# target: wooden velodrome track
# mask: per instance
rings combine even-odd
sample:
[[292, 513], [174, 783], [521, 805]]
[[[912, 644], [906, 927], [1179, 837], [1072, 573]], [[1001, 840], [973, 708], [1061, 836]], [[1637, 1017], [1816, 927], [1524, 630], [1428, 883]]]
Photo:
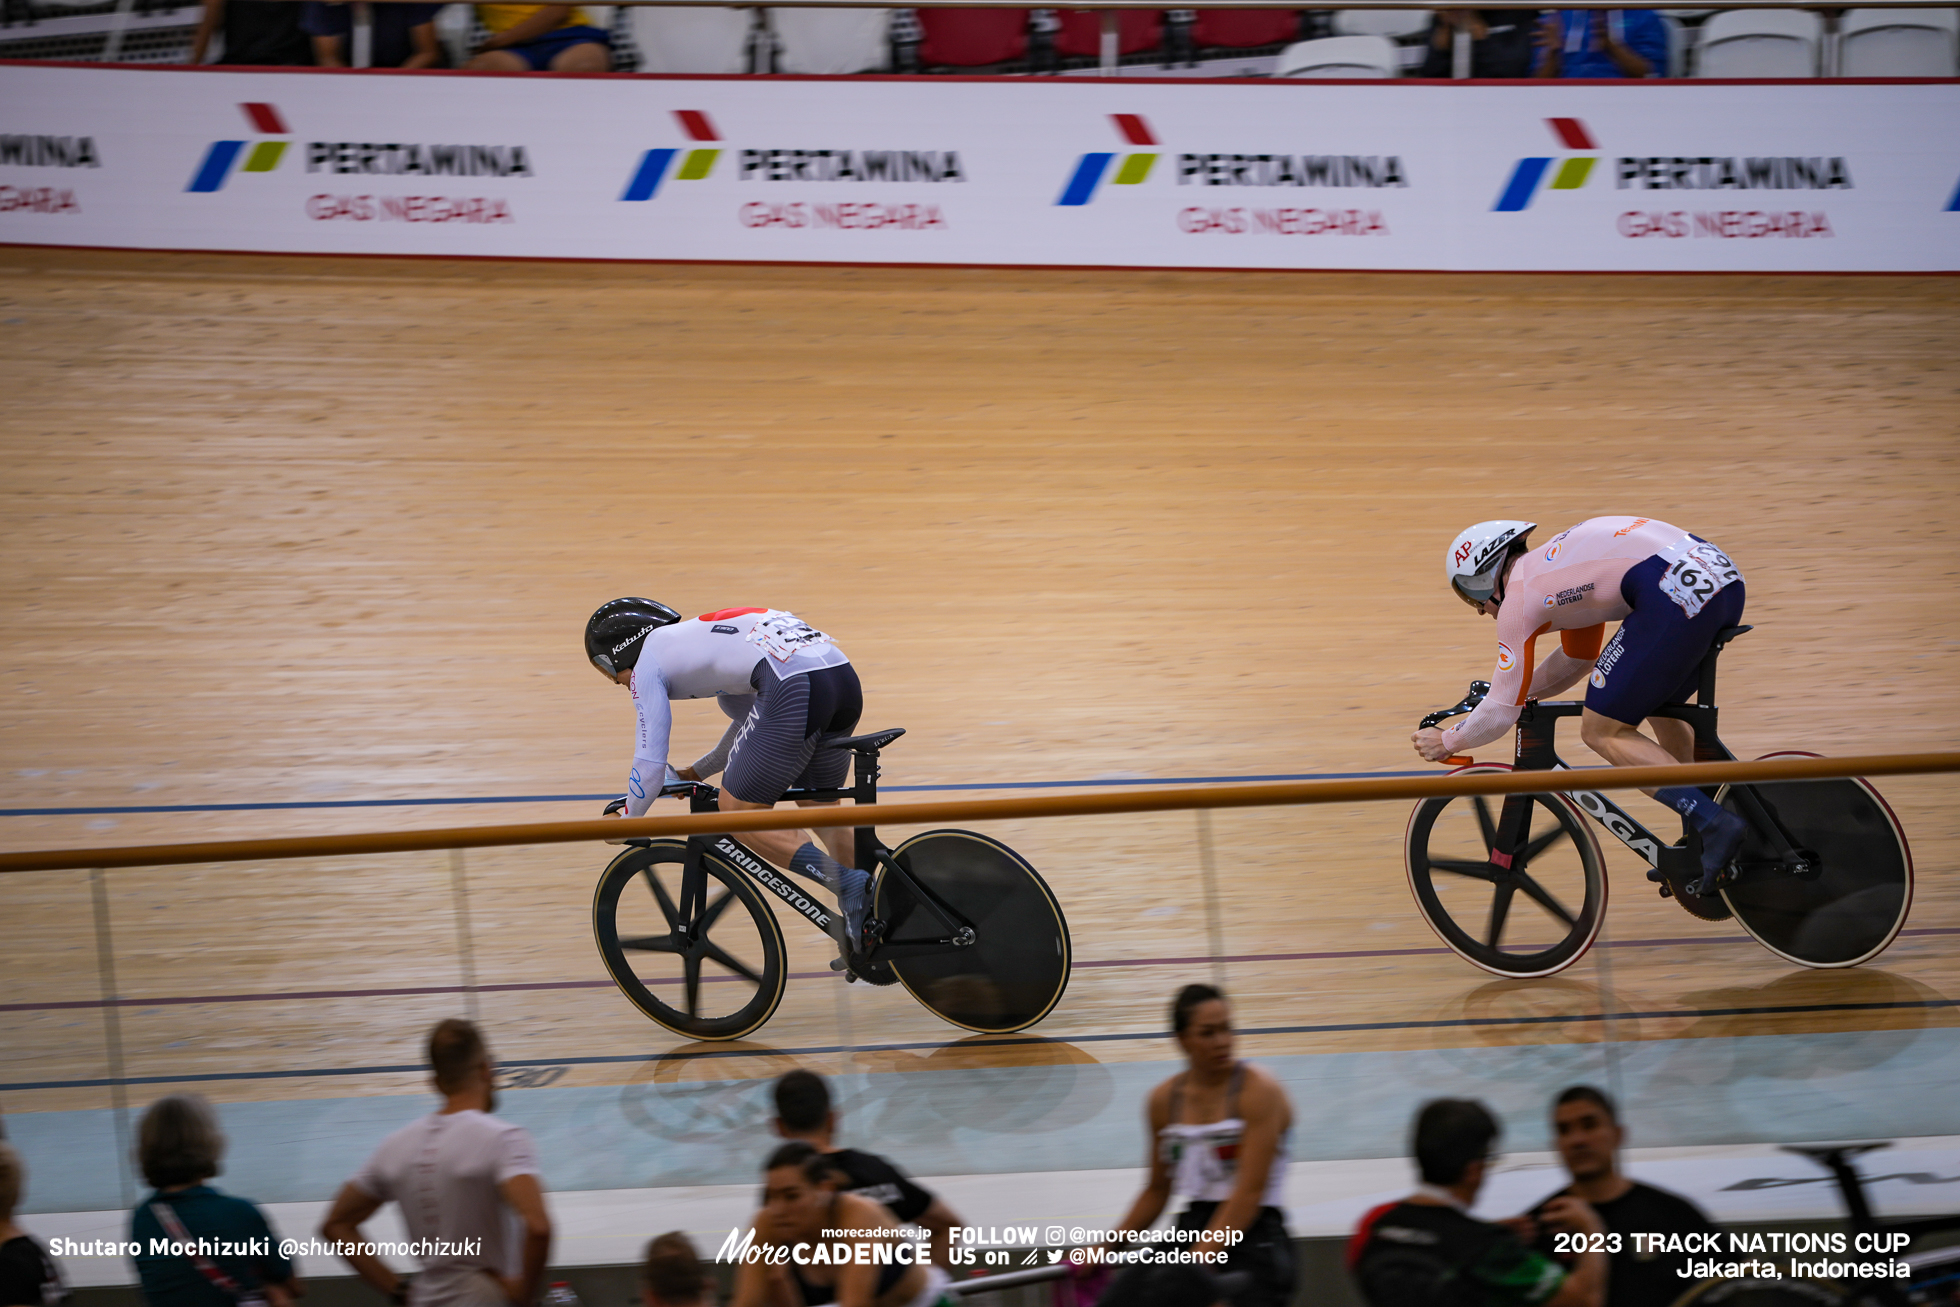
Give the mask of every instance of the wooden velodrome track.
[[[1749, 574], [1751, 633], [1723, 659], [1724, 735], [1743, 757], [1787, 747], [1847, 754], [1949, 748], [1960, 710], [1954, 528], [1960, 282], [1912, 278], [1562, 278], [588, 266], [0, 252], [4, 807], [14, 810], [616, 792], [630, 749], [630, 705], [580, 661], [578, 629], [600, 599], [643, 592], [691, 612], [756, 602], [792, 609], [840, 638], [868, 684], [867, 728], [906, 725], [884, 779], [910, 785], [1406, 770], [1413, 720], [1490, 670], [1492, 630], [1447, 596], [1436, 563], [1450, 535], [1478, 517], [1528, 516], [1550, 531], [1600, 512], [1655, 514], [1721, 542]], [[1803, 973], [1658, 899], [1620, 854], [1604, 948], [1551, 982], [1496, 982], [1441, 951], [1414, 911], [1400, 868], [1405, 805], [1221, 813], [1212, 820], [1220, 912], [1208, 926], [1192, 814], [1001, 824], [992, 830], [1040, 866], [1067, 905], [1080, 969], [1045, 1036], [1161, 1030], [1166, 996], [1186, 979], [1223, 977], [1245, 1026], [1349, 1027], [1252, 1038], [1254, 1055], [1954, 1025], [1960, 833], [1950, 778], [1887, 781], [1919, 862], [1912, 930], [1872, 967]], [[604, 985], [586, 916], [602, 849], [562, 847], [106, 873], [119, 996], [160, 1001], [119, 1008], [130, 1077], [409, 1063], [429, 1022], [466, 1006], [453, 891], [466, 880], [476, 1009], [506, 1060], [666, 1052], [678, 1046]], [[0, 1034], [12, 1082], [105, 1076], [89, 875], [46, 871], [0, 882]], [[5, 849], [580, 817], [597, 804], [552, 804], [6, 816]], [[773, 1049], [951, 1041], [906, 995], [800, 978], [749, 1060], [662, 1066], [659, 1076], [774, 1074]], [[805, 1061], [855, 1071], [1165, 1056], [1158, 1042], [840, 1051]], [[415, 1091], [414, 1074], [202, 1083], [217, 1100]], [[9, 1091], [7, 1113], [106, 1106], [106, 1088]], [[564, 1084], [626, 1083], [657, 1072], [635, 1062], [573, 1066]], [[720, 730], [711, 704], [679, 708], [681, 757]], [[793, 934], [793, 969], [822, 972], [822, 941]]]

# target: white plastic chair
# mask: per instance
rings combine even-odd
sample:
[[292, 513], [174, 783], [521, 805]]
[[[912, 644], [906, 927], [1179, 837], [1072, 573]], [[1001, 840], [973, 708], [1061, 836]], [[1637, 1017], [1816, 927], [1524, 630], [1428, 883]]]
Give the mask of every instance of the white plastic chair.
[[1378, 34], [1329, 37], [1295, 43], [1282, 51], [1277, 62], [1275, 76], [1312, 79], [1389, 78], [1397, 75], [1398, 56], [1395, 44]]
[[1818, 76], [1818, 56], [1823, 21], [1813, 12], [1791, 9], [1727, 10], [1708, 19], [1701, 27], [1694, 76], [1705, 78], [1806, 78]]
[[1392, 39], [1416, 37], [1428, 33], [1431, 21], [1431, 10], [1403, 8], [1399, 9], [1337, 10], [1333, 15], [1332, 30], [1336, 36], [1376, 35]]
[[827, 75], [849, 74], [883, 70], [889, 63], [890, 10], [878, 9], [775, 8], [769, 11], [769, 22], [780, 43], [777, 55], [777, 71], [785, 73]]
[[1668, 57], [1667, 66], [1662, 75], [1669, 78], [1685, 77], [1688, 63], [1687, 57], [1690, 37], [1683, 23], [1666, 11], [1661, 11], [1660, 16], [1668, 40]]
[[1960, 22], [1954, 9], [1856, 9], [1848, 11], [1840, 22], [1840, 75], [1848, 77], [1950, 77], [1956, 75], [1956, 37], [1960, 35]]
[[642, 73], [740, 74], [748, 71], [748, 43], [752, 20], [747, 10], [715, 7], [632, 6], [628, 15], [629, 32], [640, 53]]

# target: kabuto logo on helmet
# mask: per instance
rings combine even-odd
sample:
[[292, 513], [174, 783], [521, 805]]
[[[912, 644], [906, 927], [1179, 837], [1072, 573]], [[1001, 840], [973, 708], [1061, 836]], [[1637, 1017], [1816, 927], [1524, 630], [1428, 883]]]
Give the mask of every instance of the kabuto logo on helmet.
[[613, 646], [611, 651], [615, 656], [621, 651], [658, 628], [654, 625], [648, 625], [635, 634]]
[[610, 601], [595, 611], [587, 623], [584, 645], [588, 661], [611, 680], [636, 665], [646, 639], [653, 631], [681, 620], [679, 613], [664, 604], [642, 598], [623, 598]]

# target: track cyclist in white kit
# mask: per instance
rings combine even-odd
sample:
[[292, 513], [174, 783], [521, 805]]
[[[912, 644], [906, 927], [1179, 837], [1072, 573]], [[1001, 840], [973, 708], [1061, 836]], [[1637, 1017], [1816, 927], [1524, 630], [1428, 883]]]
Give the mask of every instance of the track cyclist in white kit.
[[[1448, 729], [1422, 728], [1412, 738], [1417, 753], [1434, 763], [1493, 741], [1511, 730], [1526, 700], [1550, 697], [1588, 676], [1580, 737], [1614, 766], [1662, 765], [1693, 761], [1693, 732], [1684, 721], [1648, 718], [1661, 705], [1685, 702], [1695, 690], [1700, 662], [1722, 630], [1740, 623], [1746, 594], [1742, 573], [1720, 549], [1679, 528], [1646, 517], [1600, 517], [1581, 522], [1537, 549], [1527, 543], [1535, 523], [1507, 519], [1478, 523], [1455, 538], [1446, 557], [1446, 574], [1458, 598], [1498, 622], [1498, 655], [1489, 693], [1470, 715]], [[1718, 874], [1732, 861], [1748, 825], [1695, 786], [1674, 786], [1646, 792], [1684, 816], [1701, 834], [1703, 877], [1693, 892], [1712, 895]], [[1550, 631], [1560, 632], [1561, 647], [1535, 667], [1535, 640]], [[1623, 623], [1602, 649], [1604, 622]], [[1644, 719], [1654, 736], [1639, 731]]]
[[[724, 812], [770, 809], [790, 787], [835, 788], [843, 786], [850, 762], [848, 750], [825, 748], [827, 741], [850, 735], [862, 712], [862, 690], [854, 668], [833, 639], [787, 612], [756, 607], [723, 609], [688, 620], [664, 604], [641, 598], [620, 598], [601, 606], [587, 623], [586, 657], [604, 676], [631, 691], [638, 717], [637, 742], [623, 805], [627, 816], [642, 816], [670, 780], [700, 781], [727, 767], [718, 805]], [[836, 892], [846, 931], [846, 956], [860, 949], [870, 875], [853, 865], [853, 829], [835, 826], [821, 832], [827, 853], [801, 831], [747, 832], [742, 839], [759, 854]], [[671, 700], [714, 697], [731, 723], [715, 748], [689, 767], [670, 768]]]

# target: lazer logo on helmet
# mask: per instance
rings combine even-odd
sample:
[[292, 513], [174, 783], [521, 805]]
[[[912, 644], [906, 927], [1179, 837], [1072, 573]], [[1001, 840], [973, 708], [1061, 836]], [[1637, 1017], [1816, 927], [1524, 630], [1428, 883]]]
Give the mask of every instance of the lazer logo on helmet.
[[711, 627], [711, 633], [718, 634], [739, 634], [739, 628], [735, 626], [726, 624], [718, 624]]

